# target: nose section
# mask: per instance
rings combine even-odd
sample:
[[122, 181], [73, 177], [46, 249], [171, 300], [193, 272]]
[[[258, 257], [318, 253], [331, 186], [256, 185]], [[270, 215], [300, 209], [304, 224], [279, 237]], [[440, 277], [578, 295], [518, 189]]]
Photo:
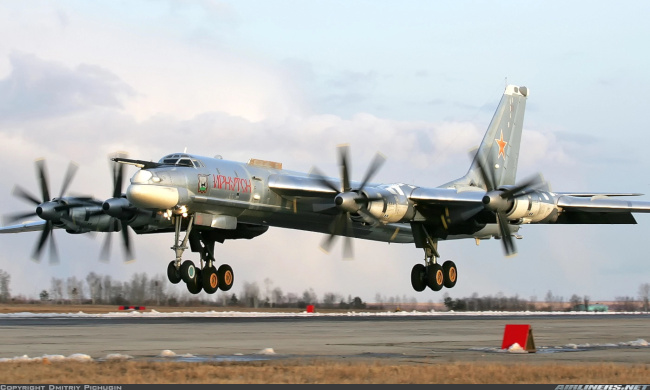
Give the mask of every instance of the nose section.
[[164, 209], [169, 209], [178, 205], [181, 198], [178, 188], [145, 184], [131, 184], [127, 189], [126, 195], [129, 202], [137, 207], [143, 208]]

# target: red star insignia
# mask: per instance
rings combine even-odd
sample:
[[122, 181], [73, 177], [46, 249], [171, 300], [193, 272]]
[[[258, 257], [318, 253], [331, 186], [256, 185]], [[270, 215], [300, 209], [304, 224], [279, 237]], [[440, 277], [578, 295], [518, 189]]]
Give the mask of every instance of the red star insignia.
[[505, 148], [508, 143], [509, 142], [504, 141], [503, 136], [503, 131], [501, 131], [501, 134], [500, 139], [495, 139], [495, 142], [498, 144], [499, 148], [499, 154], [497, 158], [503, 156], [503, 157], [505, 161]]

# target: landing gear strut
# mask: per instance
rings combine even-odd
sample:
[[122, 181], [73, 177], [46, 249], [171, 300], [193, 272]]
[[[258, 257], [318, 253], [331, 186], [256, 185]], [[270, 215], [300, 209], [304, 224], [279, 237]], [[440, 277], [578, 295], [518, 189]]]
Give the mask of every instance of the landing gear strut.
[[426, 235], [426, 244], [424, 247], [425, 255], [424, 264], [416, 264], [411, 271], [411, 280], [412, 286], [416, 291], [421, 292], [427, 287], [431, 288], [434, 291], [439, 291], [443, 287], [450, 288], [454, 287], [457, 281], [457, 269], [455, 263], [449, 260], [440, 265], [438, 262], [440, 256], [437, 250], [437, 241], [432, 239], [428, 234], [424, 228], [423, 230]]
[[[223, 291], [227, 291], [231, 289], [234, 282], [234, 273], [231, 267], [226, 264], [221, 265], [218, 269], [214, 266], [215, 261], [214, 254], [214, 248], [215, 240], [203, 234], [199, 231], [193, 230], [194, 215], [192, 214], [189, 219], [184, 238], [180, 240], [181, 225], [183, 216], [179, 215], [172, 216], [175, 227], [175, 238], [174, 245], [170, 248], [175, 251], [176, 259], [170, 262], [167, 269], [168, 280], [175, 285], [181, 281], [185, 282], [188, 290], [193, 294], [198, 294], [202, 290], [210, 294], [215, 293], [219, 288]], [[187, 247], [189, 239], [193, 250], [200, 252], [200, 267], [197, 268], [191, 260], [182, 261], [182, 256]]]

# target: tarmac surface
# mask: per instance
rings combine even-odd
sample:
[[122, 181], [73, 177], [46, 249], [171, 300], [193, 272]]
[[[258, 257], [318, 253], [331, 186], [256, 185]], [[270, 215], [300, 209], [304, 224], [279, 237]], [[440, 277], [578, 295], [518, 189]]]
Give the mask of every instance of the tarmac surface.
[[[248, 361], [278, 359], [360, 359], [410, 363], [419, 362], [524, 362], [529, 363], [576, 362], [649, 363], [650, 349], [645, 341], [650, 339], [650, 316], [644, 314], [624, 315], [508, 315], [486, 316], [480, 315], [364, 316], [359, 314], [352, 316], [222, 317], [148, 317], [108, 318], [104, 317], [80, 318], [66, 316], [0, 317], [0, 358], [30, 356], [86, 354], [98, 360], [111, 354], [120, 354], [139, 360], [222, 361]], [[528, 324], [532, 327], [537, 353], [513, 353], [500, 349], [506, 324]]]

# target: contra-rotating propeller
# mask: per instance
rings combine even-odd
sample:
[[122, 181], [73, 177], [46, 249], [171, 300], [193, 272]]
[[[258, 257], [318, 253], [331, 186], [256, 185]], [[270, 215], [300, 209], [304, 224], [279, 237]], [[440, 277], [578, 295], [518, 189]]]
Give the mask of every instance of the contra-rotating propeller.
[[[123, 246], [125, 253], [125, 262], [134, 261], [130, 243], [131, 242], [128, 222], [134, 215], [137, 211], [122, 194], [124, 179], [124, 164], [119, 163], [114, 161], [114, 158], [121, 158], [126, 157], [126, 153], [118, 153], [110, 158], [111, 162], [113, 185], [113, 190], [112, 197], [104, 202], [100, 213], [104, 213], [112, 217], [114, 221], [117, 225], [115, 231], [119, 230], [121, 234]], [[111, 240], [112, 234], [108, 233], [101, 250], [100, 259], [102, 261], [108, 262], [110, 255]]]
[[69, 223], [67, 211], [79, 205], [62, 200], [78, 168], [76, 164], [71, 162], [68, 167], [64, 177], [59, 196], [60, 197], [51, 199], [44, 159], [40, 159], [35, 162], [36, 167], [37, 177], [41, 192], [41, 200], [40, 200], [18, 185], [14, 187], [13, 195], [37, 206], [35, 211], [31, 212], [14, 214], [6, 216], [5, 220], [9, 222], [14, 222], [37, 216], [46, 221], [41, 234], [33, 252], [32, 259], [36, 261], [40, 261], [41, 253], [49, 238], [50, 244], [50, 263], [55, 264], [59, 262], [59, 258], [54, 237], [52, 233], [55, 224], [65, 220]]
[[351, 259], [353, 256], [352, 241], [352, 214], [358, 214], [367, 222], [373, 224], [381, 223], [377, 218], [369, 212], [363, 206], [375, 200], [379, 200], [381, 198], [371, 198], [365, 195], [362, 191], [384, 162], [385, 158], [381, 153], [377, 153], [373, 159], [360, 185], [356, 188], [352, 188], [350, 182], [348, 157], [349, 149], [348, 145], [338, 145], [339, 157], [339, 163], [341, 180], [339, 188], [328, 180], [325, 177], [316, 167], [313, 170], [319, 181], [337, 193], [334, 199], [336, 207], [339, 211], [329, 228], [330, 234], [322, 242], [321, 247], [325, 252], [329, 251], [336, 237], [340, 235], [344, 236], [343, 259]]
[[517, 253], [511, 233], [508, 226], [509, 222], [506, 213], [511, 207], [513, 200], [518, 197], [526, 195], [536, 190], [545, 183], [540, 174], [533, 176], [522, 183], [506, 189], [498, 189], [496, 181], [490, 170], [486, 168], [481, 158], [477, 154], [476, 159], [479, 169], [480, 174], [486, 186], [487, 191], [482, 201], [486, 209], [493, 211], [496, 215], [499, 228], [506, 256], [513, 256]]

